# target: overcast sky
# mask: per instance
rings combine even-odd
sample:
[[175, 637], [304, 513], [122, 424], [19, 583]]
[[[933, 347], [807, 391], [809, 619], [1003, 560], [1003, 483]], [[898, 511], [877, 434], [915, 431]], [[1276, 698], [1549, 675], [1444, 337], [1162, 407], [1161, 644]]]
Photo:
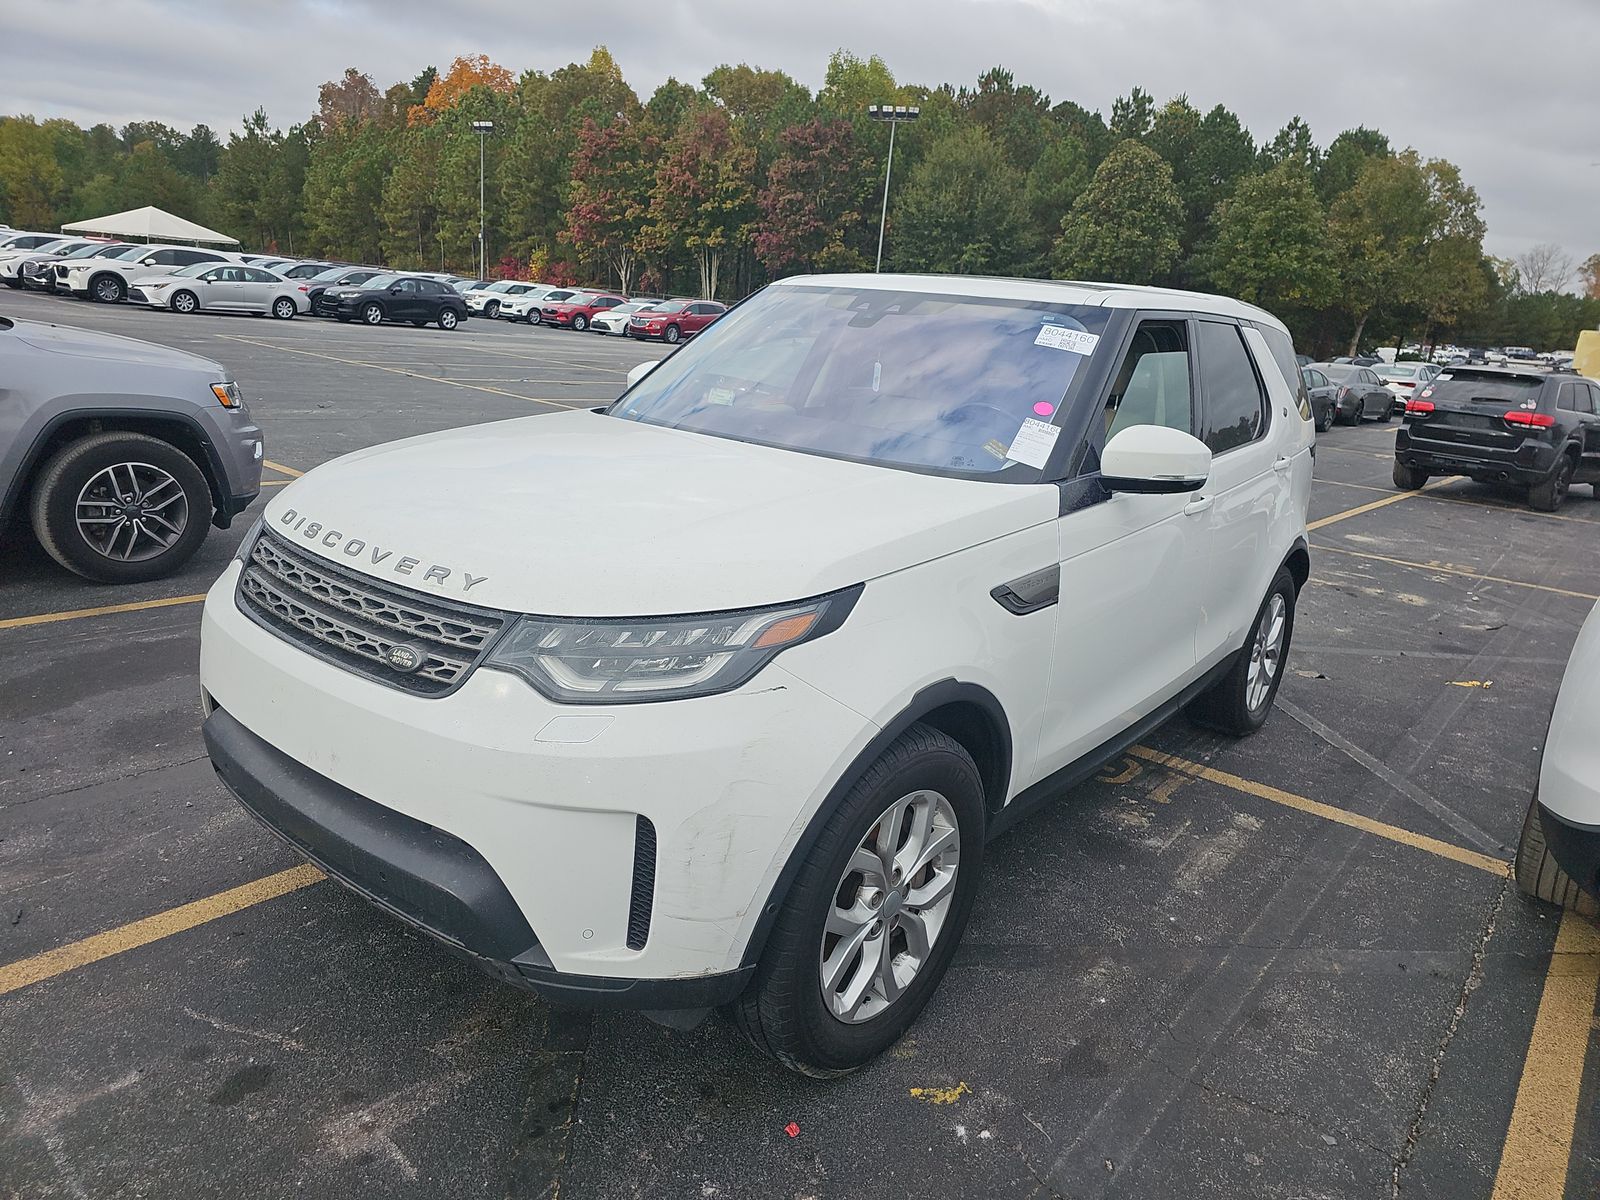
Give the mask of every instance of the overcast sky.
[[642, 97], [670, 75], [692, 82], [723, 61], [783, 69], [815, 90], [834, 48], [882, 55], [901, 82], [966, 84], [997, 63], [1056, 100], [1069, 99], [1108, 114], [1113, 99], [1139, 84], [1161, 101], [1183, 92], [1202, 110], [1220, 102], [1235, 110], [1260, 142], [1298, 112], [1324, 146], [1342, 129], [1363, 124], [1383, 130], [1395, 145], [1456, 162], [1484, 200], [1489, 252], [1508, 256], [1547, 240], [1582, 258], [1600, 250], [1600, 95], [1594, 50], [1600, 45], [1600, 0], [804, 0], [610, 0], [572, 5], [551, 0], [228, 0], [0, 0], [6, 68], [0, 74], [0, 112], [66, 117], [85, 123], [156, 119], [185, 130], [202, 121], [224, 134], [260, 104], [276, 124], [294, 123], [315, 110], [317, 86], [354, 64], [383, 87], [464, 53], [484, 52], [514, 71], [556, 68], [605, 43]]

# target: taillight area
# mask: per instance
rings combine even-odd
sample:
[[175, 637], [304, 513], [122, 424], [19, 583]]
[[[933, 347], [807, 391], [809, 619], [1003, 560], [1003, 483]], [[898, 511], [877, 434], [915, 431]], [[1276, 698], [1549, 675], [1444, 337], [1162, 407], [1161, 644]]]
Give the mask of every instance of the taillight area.
[[1506, 424], [1519, 427], [1549, 428], [1555, 425], [1555, 415], [1522, 409], [1513, 409], [1503, 414], [1503, 419]]
[[1414, 399], [1408, 399], [1405, 410], [1407, 414], [1422, 414], [1431, 413], [1436, 410], [1434, 403], [1430, 401]]

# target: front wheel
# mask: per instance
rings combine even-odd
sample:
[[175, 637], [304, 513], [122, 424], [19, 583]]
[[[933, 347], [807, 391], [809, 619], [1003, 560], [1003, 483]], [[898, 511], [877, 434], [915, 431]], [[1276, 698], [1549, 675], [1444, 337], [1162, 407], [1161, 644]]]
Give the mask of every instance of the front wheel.
[[459, 316], [455, 309], [446, 308], [441, 311], [437, 320], [439, 328], [447, 331], [455, 329], [459, 322]]
[[537, 309], [531, 309], [525, 319], [527, 324], [534, 326], [541, 324], [541, 317]]
[[574, 315], [572, 319], [571, 326], [573, 330], [581, 332], [587, 330], [589, 323], [587, 317], [580, 313]]
[[361, 316], [364, 323], [375, 326], [381, 324], [384, 318], [383, 308], [377, 302], [370, 302], [361, 309]]
[[1258, 612], [1257, 617], [1232, 669], [1190, 705], [1189, 715], [1195, 722], [1238, 737], [1255, 732], [1265, 723], [1282, 678], [1291, 641], [1297, 589], [1287, 567], [1280, 567]]
[[296, 305], [290, 297], [280, 297], [273, 302], [271, 314], [275, 319], [288, 320], [296, 317]]
[[1595, 899], [1583, 891], [1571, 877], [1567, 875], [1549, 853], [1542, 825], [1542, 818], [1536, 796], [1530, 803], [1521, 831], [1514, 864], [1514, 876], [1518, 889], [1525, 894], [1591, 916], [1596, 915], [1597, 907]]
[[805, 858], [772, 931], [751, 986], [727, 1010], [730, 1018], [755, 1046], [794, 1071], [822, 1079], [863, 1066], [895, 1043], [918, 1016], [948, 967], [972, 907], [982, 864], [984, 814], [982, 784], [971, 755], [949, 735], [919, 723], [901, 735], [849, 790]]
[[485, 306], [483, 315], [489, 319], [494, 319], [498, 316], [500, 309], [500, 303], [497, 301], [489, 301]]
[[197, 296], [188, 290], [179, 290], [172, 298], [170, 303], [173, 310], [182, 314], [190, 314], [196, 311], [199, 306]]
[[674, 325], [669, 325], [664, 332], [663, 338], [666, 343], [676, 345], [682, 340], [682, 333], [678, 326]]
[[87, 436], [62, 448], [47, 462], [34, 484], [30, 513], [35, 534], [42, 547], [61, 565], [86, 578], [106, 583], [131, 583], [159, 578], [178, 569], [203, 542], [212, 513], [208, 483], [192, 459], [169, 443], [141, 434], [113, 431]]
[[123, 300], [126, 293], [126, 286], [119, 276], [112, 274], [106, 274], [96, 278], [91, 285], [91, 294], [95, 300], [107, 303], [115, 303]]

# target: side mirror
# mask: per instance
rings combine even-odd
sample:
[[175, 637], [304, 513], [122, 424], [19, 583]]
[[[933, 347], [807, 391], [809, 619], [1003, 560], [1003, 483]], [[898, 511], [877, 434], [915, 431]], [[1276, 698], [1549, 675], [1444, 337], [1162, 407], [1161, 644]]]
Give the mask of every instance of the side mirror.
[[626, 379], [626, 387], [631, 388], [653, 370], [658, 365], [660, 360], [641, 362], [629, 370]]
[[389, 288], [389, 294], [394, 295], [400, 294], [402, 290], [400, 286], [396, 285]]
[[1205, 444], [1187, 432], [1157, 425], [1134, 425], [1121, 430], [1109, 440], [1102, 455], [1101, 472], [1103, 486], [1112, 491], [1145, 494], [1171, 494], [1197, 491], [1205, 485], [1210, 473], [1212, 454]]

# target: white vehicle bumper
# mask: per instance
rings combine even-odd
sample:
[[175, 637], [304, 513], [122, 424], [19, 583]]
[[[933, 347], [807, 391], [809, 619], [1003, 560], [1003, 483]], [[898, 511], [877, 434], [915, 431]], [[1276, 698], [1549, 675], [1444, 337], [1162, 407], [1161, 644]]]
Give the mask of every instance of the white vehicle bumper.
[[[251, 811], [352, 887], [518, 984], [571, 1001], [657, 1009], [710, 1007], [736, 996], [753, 970], [746, 947], [792, 849], [836, 779], [878, 730], [874, 724], [772, 663], [738, 691], [694, 700], [601, 707], [557, 705], [511, 674], [480, 667], [453, 693], [429, 699], [395, 690], [316, 658], [256, 624], [236, 604], [237, 562], [215, 584], [204, 606], [201, 655], [208, 746], [219, 773]], [[655, 834], [653, 885], [635, 883], [643, 816]], [[648, 934], [640, 948], [630, 948], [630, 909], [649, 906]], [[442, 863], [455, 873], [449, 881], [426, 877]]]
[[1538, 796], [1546, 842], [1562, 869], [1589, 893], [1600, 896], [1600, 743], [1593, 734], [1600, 717], [1600, 605], [1596, 605], [1580, 631], [1568, 663], [1552, 716], [1540, 772]]

